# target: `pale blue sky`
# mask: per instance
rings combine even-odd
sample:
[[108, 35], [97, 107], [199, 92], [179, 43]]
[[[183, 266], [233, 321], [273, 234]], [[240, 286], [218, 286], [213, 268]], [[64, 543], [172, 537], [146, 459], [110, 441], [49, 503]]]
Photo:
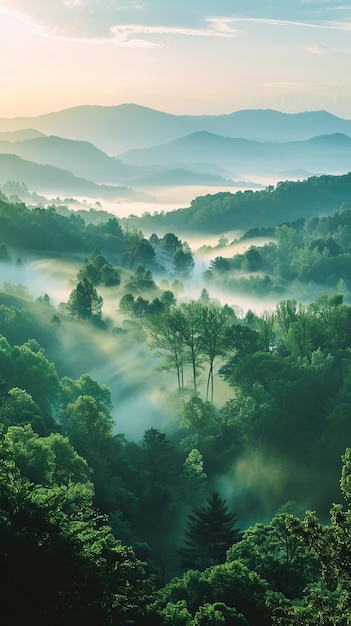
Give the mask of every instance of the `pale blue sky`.
[[244, 0], [0, 0], [0, 117], [39, 114], [81, 104], [111, 105], [131, 102], [173, 113], [225, 113], [248, 108], [270, 108], [290, 112], [324, 109], [346, 118], [351, 119], [351, 3], [332, 0]]

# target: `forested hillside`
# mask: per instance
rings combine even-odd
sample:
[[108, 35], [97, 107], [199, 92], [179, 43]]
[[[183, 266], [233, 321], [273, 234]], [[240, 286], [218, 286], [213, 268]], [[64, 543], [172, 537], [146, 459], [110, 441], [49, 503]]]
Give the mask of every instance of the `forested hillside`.
[[[212, 625], [275, 626], [349, 623], [350, 616], [351, 344], [351, 189], [350, 176], [313, 178], [300, 183], [284, 183], [264, 191], [196, 198], [188, 212], [143, 218], [148, 234], [105, 212], [92, 215], [70, 211], [67, 206], [29, 207], [0, 196], [0, 564], [6, 575], [1, 588], [1, 613], [4, 623], [83, 624], [208, 626]], [[188, 228], [222, 235], [217, 245], [193, 249], [183, 237]], [[244, 310], [234, 302], [241, 293], [251, 297], [252, 306]], [[229, 230], [242, 230], [235, 242], [228, 239]], [[267, 299], [274, 302], [268, 309], [254, 305]], [[125, 398], [132, 400], [128, 415]], [[199, 266], [199, 255], [208, 265]]]
[[147, 214], [139, 218], [129, 219], [135, 226], [152, 232], [153, 230], [165, 232], [173, 228], [176, 232], [219, 233], [234, 230], [246, 230], [259, 226], [273, 227], [287, 221], [293, 221], [297, 219], [323, 215], [340, 206], [342, 202], [349, 202], [351, 192], [351, 173], [339, 176], [327, 175], [315, 176], [299, 181], [282, 181], [275, 186], [270, 186], [263, 190], [252, 191], [252, 190], [239, 191], [235, 193], [223, 192], [196, 198], [192, 201], [190, 207], [165, 213], [159, 212], [155, 215]]

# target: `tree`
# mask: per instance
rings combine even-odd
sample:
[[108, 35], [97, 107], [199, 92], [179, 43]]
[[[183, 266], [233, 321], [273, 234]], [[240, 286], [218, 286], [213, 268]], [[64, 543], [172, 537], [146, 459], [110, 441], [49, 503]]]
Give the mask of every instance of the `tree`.
[[77, 277], [80, 282], [85, 278], [86, 278], [92, 282], [95, 287], [102, 282], [106, 287], [113, 286], [117, 286], [121, 283], [120, 275], [117, 269], [113, 267], [105, 257], [101, 253], [99, 248], [95, 247], [92, 252], [89, 259], [85, 260], [83, 268], [79, 270]]
[[301, 601], [297, 604], [287, 601], [273, 608], [273, 624], [277, 626], [286, 626], [292, 624], [297, 624], [303, 626], [317, 626], [321, 625], [342, 626], [350, 624], [351, 616], [351, 512], [350, 508], [351, 496], [351, 449], [348, 448], [342, 458], [343, 464], [341, 482], [341, 491], [348, 504], [347, 510], [341, 504], [333, 504], [330, 513], [330, 524], [324, 525], [320, 523], [314, 513], [308, 511], [303, 521], [293, 518], [290, 524], [290, 532], [305, 543], [306, 547], [317, 560], [320, 566], [320, 572], [314, 584], [308, 586]]
[[151, 341], [151, 347], [155, 350], [158, 355], [166, 357], [164, 363], [158, 368], [161, 370], [176, 372], [179, 393], [182, 393], [184, 386], [184, 368], [186, 360], [185, 349], [185, 344], [183, 330], [185, 322], [183, 312], [178, 308], [171, 307], [171, 308], [156, 316], [152, 316], [147, 319], [147, 327]]
[[79, 396], [89, 396], [93, 397], [97, 405], [99, 411], [103, 411], [106, 415], [110, 415], [112, 409], [111, 390], [105, 385], [100, 385], [88, 374], [82, 374], [79, 380], [74, 380], [65, 376], [60, 381], [60, 402], [62, 407], [66, 408], [67, 405], [76, 401]]
[[278, 513], [268, 525], [258, 523], [244, 531], [242, 541], [232, 546], [228, 552], [228, 562], [238, 560], [251, 570], [255, 572], [268, 582], [273, 590], [282, 593], [289, 598], [301, 598], [305, 587], [314, 581], [318, 572], [317, 561], [306, 548], [303, 539], [292, 532], [291, 526], [298, 519], [289, 513]]
[[192, 512], [188, 515], [184, 541], [184, 546], [177, 549], [177, 552], [180, 557], [182, 567], [203, 570], [210, 566], [225, 562], [227, 550], [235, 543], [241, 540], [241, 533], [239, 529], [235, 527], [237, 521], [237, 517], [235, 513], [229, 511], [225, 500], [223, 500], [217, 491], [212, 491], [208, 496], [206, 504], [202, 506], [195, 507]]
[[201, 398], [194, 396], [188, 401], [182, 403], [181, 410], [181, 417], [180, 426], [184, 428], [189, 428], [195, 431], [198, 443], [202, 443], [206, 436], [215, 425], [215, 407], [208, 401], [204, 402]]
[[9, 624], [34, 623], [38, 626], [53, 624], [60, 626], [80, 626], [91, 624], [112, 625], [144, 624], [144, 609], [150, 589], [142, 564], [136, 557], [132, 549], [124, 546], [113, 535], [104, 517], [93, 508], [93, 486], [87, 479], [89, 468], [74, 452], [68, 441], [57, 435], [39, 439], [29, 428], [11, 427], [6, 435], [0, 433], [0, 569], [6, 573], [0, 589], [1, 612]]
[[297, 321], [298, 313], [298, 308], [297, 301], [293, 299], [281, 300], [277, 305], [275, 313], [276, 321], [283, 337], [284, 342], [286, 342], [291, 324]]
[[211, 390], [211, 401], [213, 404], [214, 394], [214, 378], [215, 362], [216, 358], [224, 355], [226, 344], [225, 345], [226, 331], [230, 318], [226, 309], [211, 303], [207, 305], [203, 305], [202, 312], [202, 336], [201, 349], [203, 353], [207, 358], [209, 363], [209, 368], [206, 389], [206, 401], [208, 400], [209, 394], [209, 390]]
[[170, 445], [165, 434], [154, 428], [149, 428], [144, 434], [142, 443], [143, 457], [149, 480], [150, 493], [153, 497], [161, 485], [166, 483], [167, 479], [174, 469], [174, 450]]
[[230, 270], [230, 266], [229, 261], [225, 258], [221, 256], [217, 256], [215, 259], [211, 260], [209, 266], [212, 271], [215, 271], [221, 273], [227, 272]]
[[22, 475], [32, 483], [50, 485], [54, 483], [58, 485], [69, 485], [73, 482], [86, 483], [90, 481], [91, 475], [91, 470], [85, 460], [77, 454], [68, 439], [57, 433], [53, 433], [45, 437], [40, 437], [29, 424], [24, 426], [11, 426], [6, 433], [6, 441], [16, 464]]
[[99, 267], [86, 259], [83, 267], [79, 270], [77, 275], [78, 281], [84, 281], [85, 278], [95, 286], [99, 285], [101, 281], [101, 272]]
[[129, 261], [130, 270], [131, 270], [137, 261], [147, 264], [152, 264], [155, 257], [155, 252], [153, 246], [143, 237], [143, 233], [141, 231], [133, 230], [126, 233], [126, 247], [124, 255], [125, 260]]
[[154, 261], [155, 257], [155, 251], [152, 245], [144, 238], [139, 242], [136, 253], [136, 260], [138, 260], [144, 264], [148, 265], [152, 265]]
[[43, 351], [36, 342], [30, 341], [20, 346], [15, 345], [10, 352], [10, 366], [7, 373], [9, 383], [11, 387], [17, 387], [26, 391], [45, 413], [50, 416], [51, 404], [56, 402], [58, 389], [59, 379], [54, 364], [48, 361]]
[[190, 302], [182, 304], [180, 309], [183, 315], [184, 323], [182, 331], [184, 342], [187, 349], [192, 369], [193, 387], [194, 395], [197, 396], [197, 380], [202, 340], [202, 303], [192, 300]]
[[103, 303], [102, 297], [98, 295], [93, 283], [86, 276], [80, 281], [79, 281], [76, 288], [71, 293], [67, 305], [68, 312], [73, 317], [77, 319], [90, 320], [95, 316], [100, 317]]
[[[178, 249], [175, 253], [173, 257], [173, 263], [175, 271], [185, 274], [189, 274], [193, 269], [195, 264], [191, 250], [185, 248], [185, 249]], [[185, 247], [183, 243], [183, 248]]]
[[293, 356], [304, 357], [310, 354], [312, 348], [311, 335], [311, 331], [313, 323], [313, 317], [306, 308], [300, 306], [296, 322], [291, 323], [290, 325], [286, 343], [288, 348]]
[[180, 239], [173, 233], [169, 233], [171, 232], [165, 234], [161, 240], [161, 245], [163, 250], [168, 257], [169, 260], [172, 260], [177, 250], [181, 248], [182, 244]]
[[165, 290], [161, 295], [160, 299], [165, 308], [168, 310], [175, 306], [176, 304], [176, 299], [173, 292], [170, 290]]
[[156, 284], [153, 278], [152, 271], [145, 269], [143, 264], [139, 263], [134, 273], [126, 284], [126, 288], [132, 291], [137, 293], [141, 291], [148, 290], [152, 290], [156, 288]]
[[30, 394], [22, 389], [16, 387], [9, 390], [7, 397], [2, 398], [2, 404], [0, 408], [0, 419], [6, 428], [13, 425], [20, 425], [29, 424], [40, 434], [46, 434], [46, 429], [41, 409], [39, 407], [33, 400]]
[[101, 268], [101, 279], [105, 286], [108, 287], [115, 286], [119, 286], [121, 281], [120, 275], [117, 269], [110, 264], [106, 262]]
[[94, 467], [94, 462], [101, 452], [101, 448], [112, 435], [112, 427], [113, 421], [106, 413], [100, 410], [95, 399], [91, 396], [87, 395], [81, 395], [72, 403], [67, 405], [65, 413], [62, 419], [63, 428], [76, 450]]
[[133, 307], [135, 300], [135, 296], [131, 293], [129, 292], [124, 294], [120, 300], [119, 305], [119, 311], [124, 314], [131, 316], [133, 315]]
[[263, 260], [257, 248], [252, 246], [243, 254], [242, 269], [245, 271], [252, 272], [256, 272], [260, 270], [263, 263]]
[[263, 351], [270, 352], [275, 345], [275, 334], [276, 334], [274, 329], [275, 325], [275, 316], [273, 312], [267, 311], [263, 311], [261, 315], [257, 318], [256, 325], [260, 338]]
[[229, 607], [225, 604], [221, 602], [214, 602], [213, 604], [207, 603], [199, 607], [199, 609], [194, 618], [193, 626], [248, 626], [248, 623], [246, 619], [242, 614], [238, 614], [235, 608]]
[[[216, 625], [239, 626], [272, 626], [271, 612], [267, 606], [267, 599], [271, 599], [274, 595], [268, 588], [267, 582], [260, 578], [256, 572], [252, 572], [239, 561], [230, 562], [209, 567], [205, 571], [187, 570], [182, 577], [175, 578], [156, 594], [156, 606], [164, 619], [161, 623], [183, 626], [212, 626]], [[172, 609], [172, 619], [169, 613]], [[289, 626], [294, 623], [290, 621]]]
[[202, 497], [207, 481], [207, 476], [204, 471], [203, 456], [196, 447], [190, 451], [183, 464], [183, 472], [189, 492], [192, 503], [194, 503], [194, 495]]
[[261, 341], [259, 333], [247, 326], [239, 324], [233, 324], [226, 327], [225, 338], [225, 343], [228, 355], [230, 355], [226, 363], [220, 368], [220, 374], [229, 380], [231, 380], [236, 368], [246, 356], [261, 350]]

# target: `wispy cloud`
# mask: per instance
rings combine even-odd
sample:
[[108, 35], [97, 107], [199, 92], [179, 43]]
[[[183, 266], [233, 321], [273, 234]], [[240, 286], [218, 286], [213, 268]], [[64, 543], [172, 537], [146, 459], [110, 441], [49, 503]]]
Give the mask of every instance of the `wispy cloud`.
[[[139, 24], [132, 24], [119, 26], [115, 25], [110, 29], [115, 43], [122, 45], [132, 45], [133, 42], [141, 42], [136, 36], [142, 35], [152, 37], [174, 36], [193, 37], [231, 37], [239, 32], [231, 26], [231, 20], [220, 18], [208, 18], [207, 21], [211, 28], [204, 29], [164, 26], [147, 26]], [[149, 42], [149, 46], [162, 46], [162, 44], [153, 44]]]
[[292, 26], [294, 27], [327, 30], [338, 30], [347, 31], [351, 30], [351, 20], [342, 22], [336, 20], [310, 21], [298, 21], [290, 19], [279, 19], [255, 17], [234, 17], [230, 19], [232, 23], [254, 23], [266, 25], [281, 26]]
[[197, 36], [219, 36], [218, 33], [232, 37], [235, 24], [239, 22], [256, 22], [261, 24], [306, 26], [312, 28], [330, 28], [342, 30], [351, 30], [350, 16], [350, 6], [331, 0], [265, 0], [240, 0], [236, 2], [229, 0], [203, 0], [168, 2], [163, 0], [0, 0], [0, 10], [7, 10], [20, 19], [24, 19], [52, 36], [71, 38], [110, 38], [112, 29], [118, 29], [129, 25], [140, 24], [144, 26], [169, 28], [168, 34], [179, 34]]
[[[81, 22], [78, 29], [67, 19], [67, 25], [62, 24], [62, 19], [58, 19], [55, 24], [46, 15], [44, 11], [41, 20], [36, 19], [35, 16], [16, 9], [12, 9], [2, 5], [0, 0], [0, 13], [10, 15], [26, 24], [34, 31], [46, 38], [73, 41], [100, 43], [112, 42], [116, 45], [128, 47], [157, 48], [169, 47], [164, 41], [160, 42], [160, 38], [179, 36], [184, 37], [211, 37], [218, 38], [233, 37], [239, 32], [234, 26], [234, 20], [229, 17], [214, 16], [202, 18], [202, 26], [191, 27], [165, 24], [156, 25], [141, 23], [128, 23], [112, 22], [112, 18], [102, 27], [104, 12], [100, 16], [100, 25], [96, 23], [93, 31], [89, 24], [90, 16]], [[83, 7], [87, 2], [83, 0], [64, 0], [64, 6], [67, 13]], [[143, 7], [138, 3], [130, 3], [137, 9]], [[11, 0], [18, 4], [22, 3], [16, 0]]]

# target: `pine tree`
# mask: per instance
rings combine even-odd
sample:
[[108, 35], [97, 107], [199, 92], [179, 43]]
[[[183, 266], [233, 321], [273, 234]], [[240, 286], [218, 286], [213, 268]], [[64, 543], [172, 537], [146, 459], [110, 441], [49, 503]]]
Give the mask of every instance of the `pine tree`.
[[149, 428], [144, 434], [142, 443], [143, 459], [149, 480], [149, 489], [152, 496], [157, 495], [158, 490], [163, 484], [167, 484], [167, 480], [174, 471], [174, 450], [167, 439], [165, 434], [154, 428]]
[[210, 566], [225, 563], [227, 550], [235, 543], [241, 540], [241, 533], [239, 529], [235, 527], [238, 518], [235, 513], [229, 511], [225, 500], [223, 500], [217, 491], [212, 491], [209, 495], [205, 505], [194, 508], [192, 512], [187, 519], [187, 528], [185, 532], [184, 545], [176, 551], [180, 558], [182, 567], [202, 570]]

